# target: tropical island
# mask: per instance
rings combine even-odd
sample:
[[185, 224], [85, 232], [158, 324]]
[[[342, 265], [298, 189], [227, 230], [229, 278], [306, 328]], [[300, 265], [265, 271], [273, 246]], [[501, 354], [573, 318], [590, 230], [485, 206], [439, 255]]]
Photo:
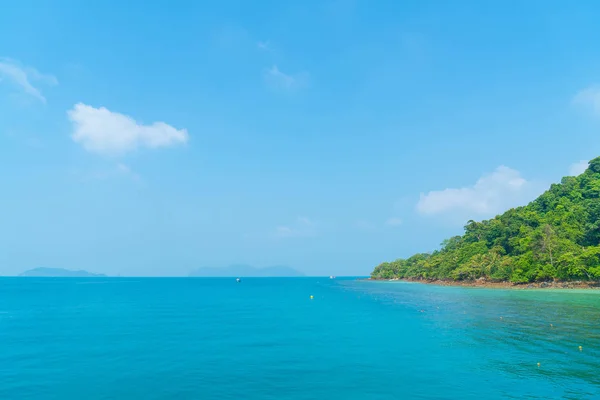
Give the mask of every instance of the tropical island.
[[600, 280], [600, 156], [590, 161], [587, 170], [577, 177], [564, 177], [560, 184], [553, 184], [549, 189], [528, 205], [511, 209], [491, 219], [480, 222], [468, 221], [464, 228], [464, 235], [448, 238], [441, 245], [441, 249], [428, 253], [416, 254], [408, 258], [380, 264], [371, 272], [371, 279], [390, 279], [411, 280], [449, 284], [518, 284], [546, 286], [563, 282], [562, 287], [571, 287], [563, 283], [576, 281], [588, 286]]
[[36, 268], [25, 271], [18, 276], [25, 277], [104, 277], [107, 275], [101, 274], [96, 274], [83, 270], [71, 270], [60, 268], [49, 268], [39, 267], [41, 268]]

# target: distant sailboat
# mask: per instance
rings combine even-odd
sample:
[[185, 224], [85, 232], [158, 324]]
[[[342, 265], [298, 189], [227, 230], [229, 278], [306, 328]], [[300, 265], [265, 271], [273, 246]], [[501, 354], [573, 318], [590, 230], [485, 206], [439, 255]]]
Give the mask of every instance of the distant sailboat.
[[330, 276], [330, 279], [335, 279], [335, 276]]

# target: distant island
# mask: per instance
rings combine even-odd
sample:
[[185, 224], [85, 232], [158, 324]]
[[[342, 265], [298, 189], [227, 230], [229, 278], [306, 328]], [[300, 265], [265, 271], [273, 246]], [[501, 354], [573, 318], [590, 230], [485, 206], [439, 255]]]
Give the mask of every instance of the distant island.
[[440, 249], [429, 253], [416, 254], [408, 258], [380, 264], [372, 272], [371, 279], [396, 279], [463, 283], [467, 282], [524, 284], [546, 286], [563, 282], [583, 281], [588, 283], [600, 281], [600, 156], [590, 161], [587, 170], [577, 177], [564, 177], [560, 184], [554, 184], [544, 193], [526, 206], [511, 209], [495, 218], [479, 222], [469, 220], [464, 228], [465, 234], [444, 240]]
[[104, 277], [107, 275], [101, 274], [96, 274], [92, 273], [82, 270], [70, 270], [59, 268], [45, 268], [41, 267], [28, 270], [20, 274], [19, 276], [26, 277]]
[[302, 273], [289, 267], [283, 266], [276, 266], [261, 268], [254, 267], [249, 265], [232, 265], [227, 267], [215, 268], [211, 268], [207, 267], [196, 269], [189, 274], [190, 277], [299, 277], [304, 276]]

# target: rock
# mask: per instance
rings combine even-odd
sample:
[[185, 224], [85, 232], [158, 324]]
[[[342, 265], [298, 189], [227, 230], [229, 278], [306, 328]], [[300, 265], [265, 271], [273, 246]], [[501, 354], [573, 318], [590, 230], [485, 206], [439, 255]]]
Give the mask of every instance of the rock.
[[531, 284], [530, 284], [526, 287], [529, 289], [533, 288], [535, 287]]
[[546, 288], [550, 287], [550, 284], [546, 282], [542, 282], [540, 285], [541, 288]]

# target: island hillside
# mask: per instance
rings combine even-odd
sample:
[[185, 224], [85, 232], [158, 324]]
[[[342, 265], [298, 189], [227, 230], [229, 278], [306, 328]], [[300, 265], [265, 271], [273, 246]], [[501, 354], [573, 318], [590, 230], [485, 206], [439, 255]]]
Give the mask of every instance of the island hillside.
[[449, 238], [441, 244], [441, 249], [428, 253], [416, 254], [408, 258], [380, 264], [372, 272], [371, 279], [389, 279], [463, 281], [483, 280], [501, 282], [523, 283], [558, 281], [600, 281], [600, 156], [590, 161], [587, 170], [577, 177], [564, 177], [560, 184], [554, 184], [544, 193], [526, 206], [511, 209], [492, 219], [479, 222], [467, 221], [463, 235]]
[[96, 274], [92, 273], [82, 270], [70, 270], [59, 268], [45, 268], [41, 267], [25, 271], [18, 276], [25, 277], [106, 277], [102, 274]]

